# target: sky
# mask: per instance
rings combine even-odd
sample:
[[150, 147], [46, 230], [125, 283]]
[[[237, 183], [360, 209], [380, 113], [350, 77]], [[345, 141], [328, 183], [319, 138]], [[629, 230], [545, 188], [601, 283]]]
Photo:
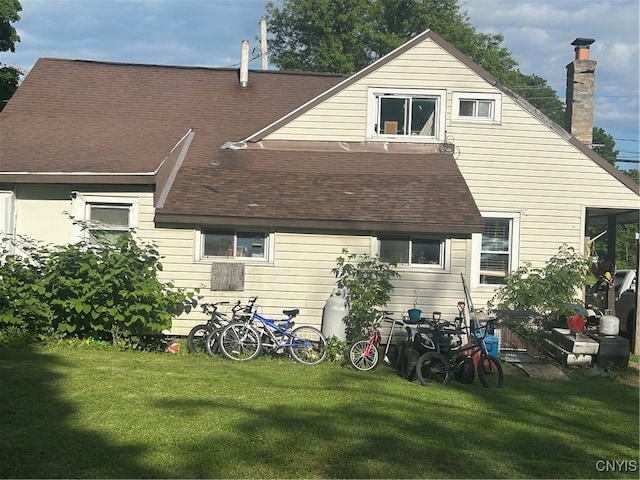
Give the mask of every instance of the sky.
[[[260, 22], [265, 13], [265, 0], [20, 0], [22, 6], [21, 19], [14, 24], [21, 38], [14, 52], [0, 52], [0, 63], [17, 66], [27, 71], [42, 57], [133, 63], [213, 67], [236, 67], [239, 63], [242, 40], [250, 40], [250, 49], [259, 48]], [[524, 74], [535, 74], [545, 79], [563, 101], [566, 93], [566, 65], [574, 60], [573, 39], [580, 37], [596, 39], [591, 48], [590, 59], [597, 61], [594, 123], [615, 138], [620, 159], [629, 159], [636, 162], [619, 164], [621, 168], [638, 168], [640, 141], [639, 77], [640, 71], [640, 2], [635, 0], [459, 0], [478, 32], [504, 35], [502, 45], [510, 51]], [[250, 68], [261, 69], [260, 59], [251, 62]]]

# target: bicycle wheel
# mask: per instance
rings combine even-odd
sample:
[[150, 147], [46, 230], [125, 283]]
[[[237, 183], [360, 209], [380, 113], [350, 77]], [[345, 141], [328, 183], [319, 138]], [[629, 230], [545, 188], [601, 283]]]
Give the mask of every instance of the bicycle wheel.
[[241, 323], [232, 323], [223, 328], [218, 339], [218, 343], [221, 353], [228, 359], [238, 361], [245, 361], [255, 359], [260, 353], [262, 348], [261, 335], [254, 327]]
[[501, 388], [504, 380], [504, 375], [502, 367], [499, 361], [496, 357], [482, 353], [478, 362], [477, 369], [478, 377], [483, 386], [487, 388]]
[[370, 344], [368, 339], [364, 339], [354, 343], [349, 350], [348, 361], [353, 368], [360, 371], [368, 371], [373, 370], [377, 367], [379, 360], [379, 350], [375, 344]]
[[211, 331], [212, 330], [210, 326], [206, 324], [202, 324], [196, 326], [191, 329], [188, 335], [187, 340], [187, 348], [189, 353], [202, 353], [206, 351], [205, 344], [206, 338]]
[[447, 358], [438, 352], [428, 352], [422, 355], [421, 355], [416, 364], [416, 375], [420, 383], [424, 386], [429, 386], [436, 383], [444, 386], [449, 383], [451, 376], [451, 372], [449, 368], [449, 362]]
[[302, 326], [295, 329], [291, 334], [291, 340], [292, 345], [288, 348], [293, 359], [300, 363], [311, 365], [320, 363], [326, 359], [326, 340], [322, 333], [314, 327], [306, 326]]
[[220, 349], [219, 344], [220, 334], [224, 327], [219, 327], [217, 328], [212, 328], [207, 335], [204, 341], [204, 345], [206, 353], [210, 356], [214, 356], [218, 353]]

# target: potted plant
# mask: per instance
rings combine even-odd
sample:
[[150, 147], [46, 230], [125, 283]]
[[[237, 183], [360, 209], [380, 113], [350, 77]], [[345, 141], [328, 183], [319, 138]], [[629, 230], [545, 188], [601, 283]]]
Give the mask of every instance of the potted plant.
[[414, 322], [418, 322], [420, 320], [422, 312], [421, 310], [417, 308], [418, 296], [418, 289], [414, 289], [414, 297], [413, 304], [412, 308], [407, 311], [410, 321]]

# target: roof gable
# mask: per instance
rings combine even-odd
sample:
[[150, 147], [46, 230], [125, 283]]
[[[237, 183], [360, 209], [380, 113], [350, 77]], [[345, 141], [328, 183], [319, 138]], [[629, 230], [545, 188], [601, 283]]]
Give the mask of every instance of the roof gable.
[[[473, 62], [441, 37], [431, 30], [427, 30], [413, 38], [393, 51], [304, 104], [295, 109], [265, 128], [256, 132], [245, 139], [246, 142], [256, 142], [269, 137], [280, 129], [289, 125], [297, 119], [326, 102], [340, 103], [344, 101], [343, 92], [359, 87], [360, 91], [368, 85], [391, 86], [395, 85], [404, 87], [419, 86], [424, 89], [426, 85], [436, 86], [442, 89], [442, 84], [437, 81], [425, 82], [425, 78], [420, 76], [418, 72], [425, 63], [442, 61], [444, 54], [438, 57], [424, 52], [441, 50], [453, 58], [463, 70], [460, 74], [468, 77], [469, 72], [476, 74], [485, 84], [494, 85], [498, 82], [492, 75]], [[414, 69], [415, 80], [410, 80], [411, 71], [404, 70], [409, 73], [400, 77], [392, 77], [383, 73], [387, 67], [405, 56], [409, 56], [408, 63], [415, 62]], [[344, 115], [344, 111], [340, 109], [335, 112], [337, 117]], [[445, 72], [442, 79], [446, 79], [451, 72]], [[361, 100], [361, 109], [366, 100]], [[411, 52], [417, 50], [411, 58]], [[406, 65], [399, 67], [406, 69]], [[333, 108], [329, 105], [327, 109]]]

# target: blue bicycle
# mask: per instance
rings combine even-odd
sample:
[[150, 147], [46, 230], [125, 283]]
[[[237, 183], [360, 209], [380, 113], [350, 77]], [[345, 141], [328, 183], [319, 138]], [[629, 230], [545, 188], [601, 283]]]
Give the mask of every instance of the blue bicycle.
[[326, 359], [326, 340], [324, 336], [318, 329], [308, 326], [303, 326], [293, 329], [295, 324], [294, 319], [299, 313], [299, 309], [282, 310], [286, 318], [280, 320], [267, 318], [261, 315], [255, 309], [249, 321], [231, 323], [222, 329], [218, 339], [220, 352], [228, 359], [236, 361], [247, 361], [257, 358], [264, 350], [276, 354], [287, 350], [295, 361], [309, 365], [319, 364]]

